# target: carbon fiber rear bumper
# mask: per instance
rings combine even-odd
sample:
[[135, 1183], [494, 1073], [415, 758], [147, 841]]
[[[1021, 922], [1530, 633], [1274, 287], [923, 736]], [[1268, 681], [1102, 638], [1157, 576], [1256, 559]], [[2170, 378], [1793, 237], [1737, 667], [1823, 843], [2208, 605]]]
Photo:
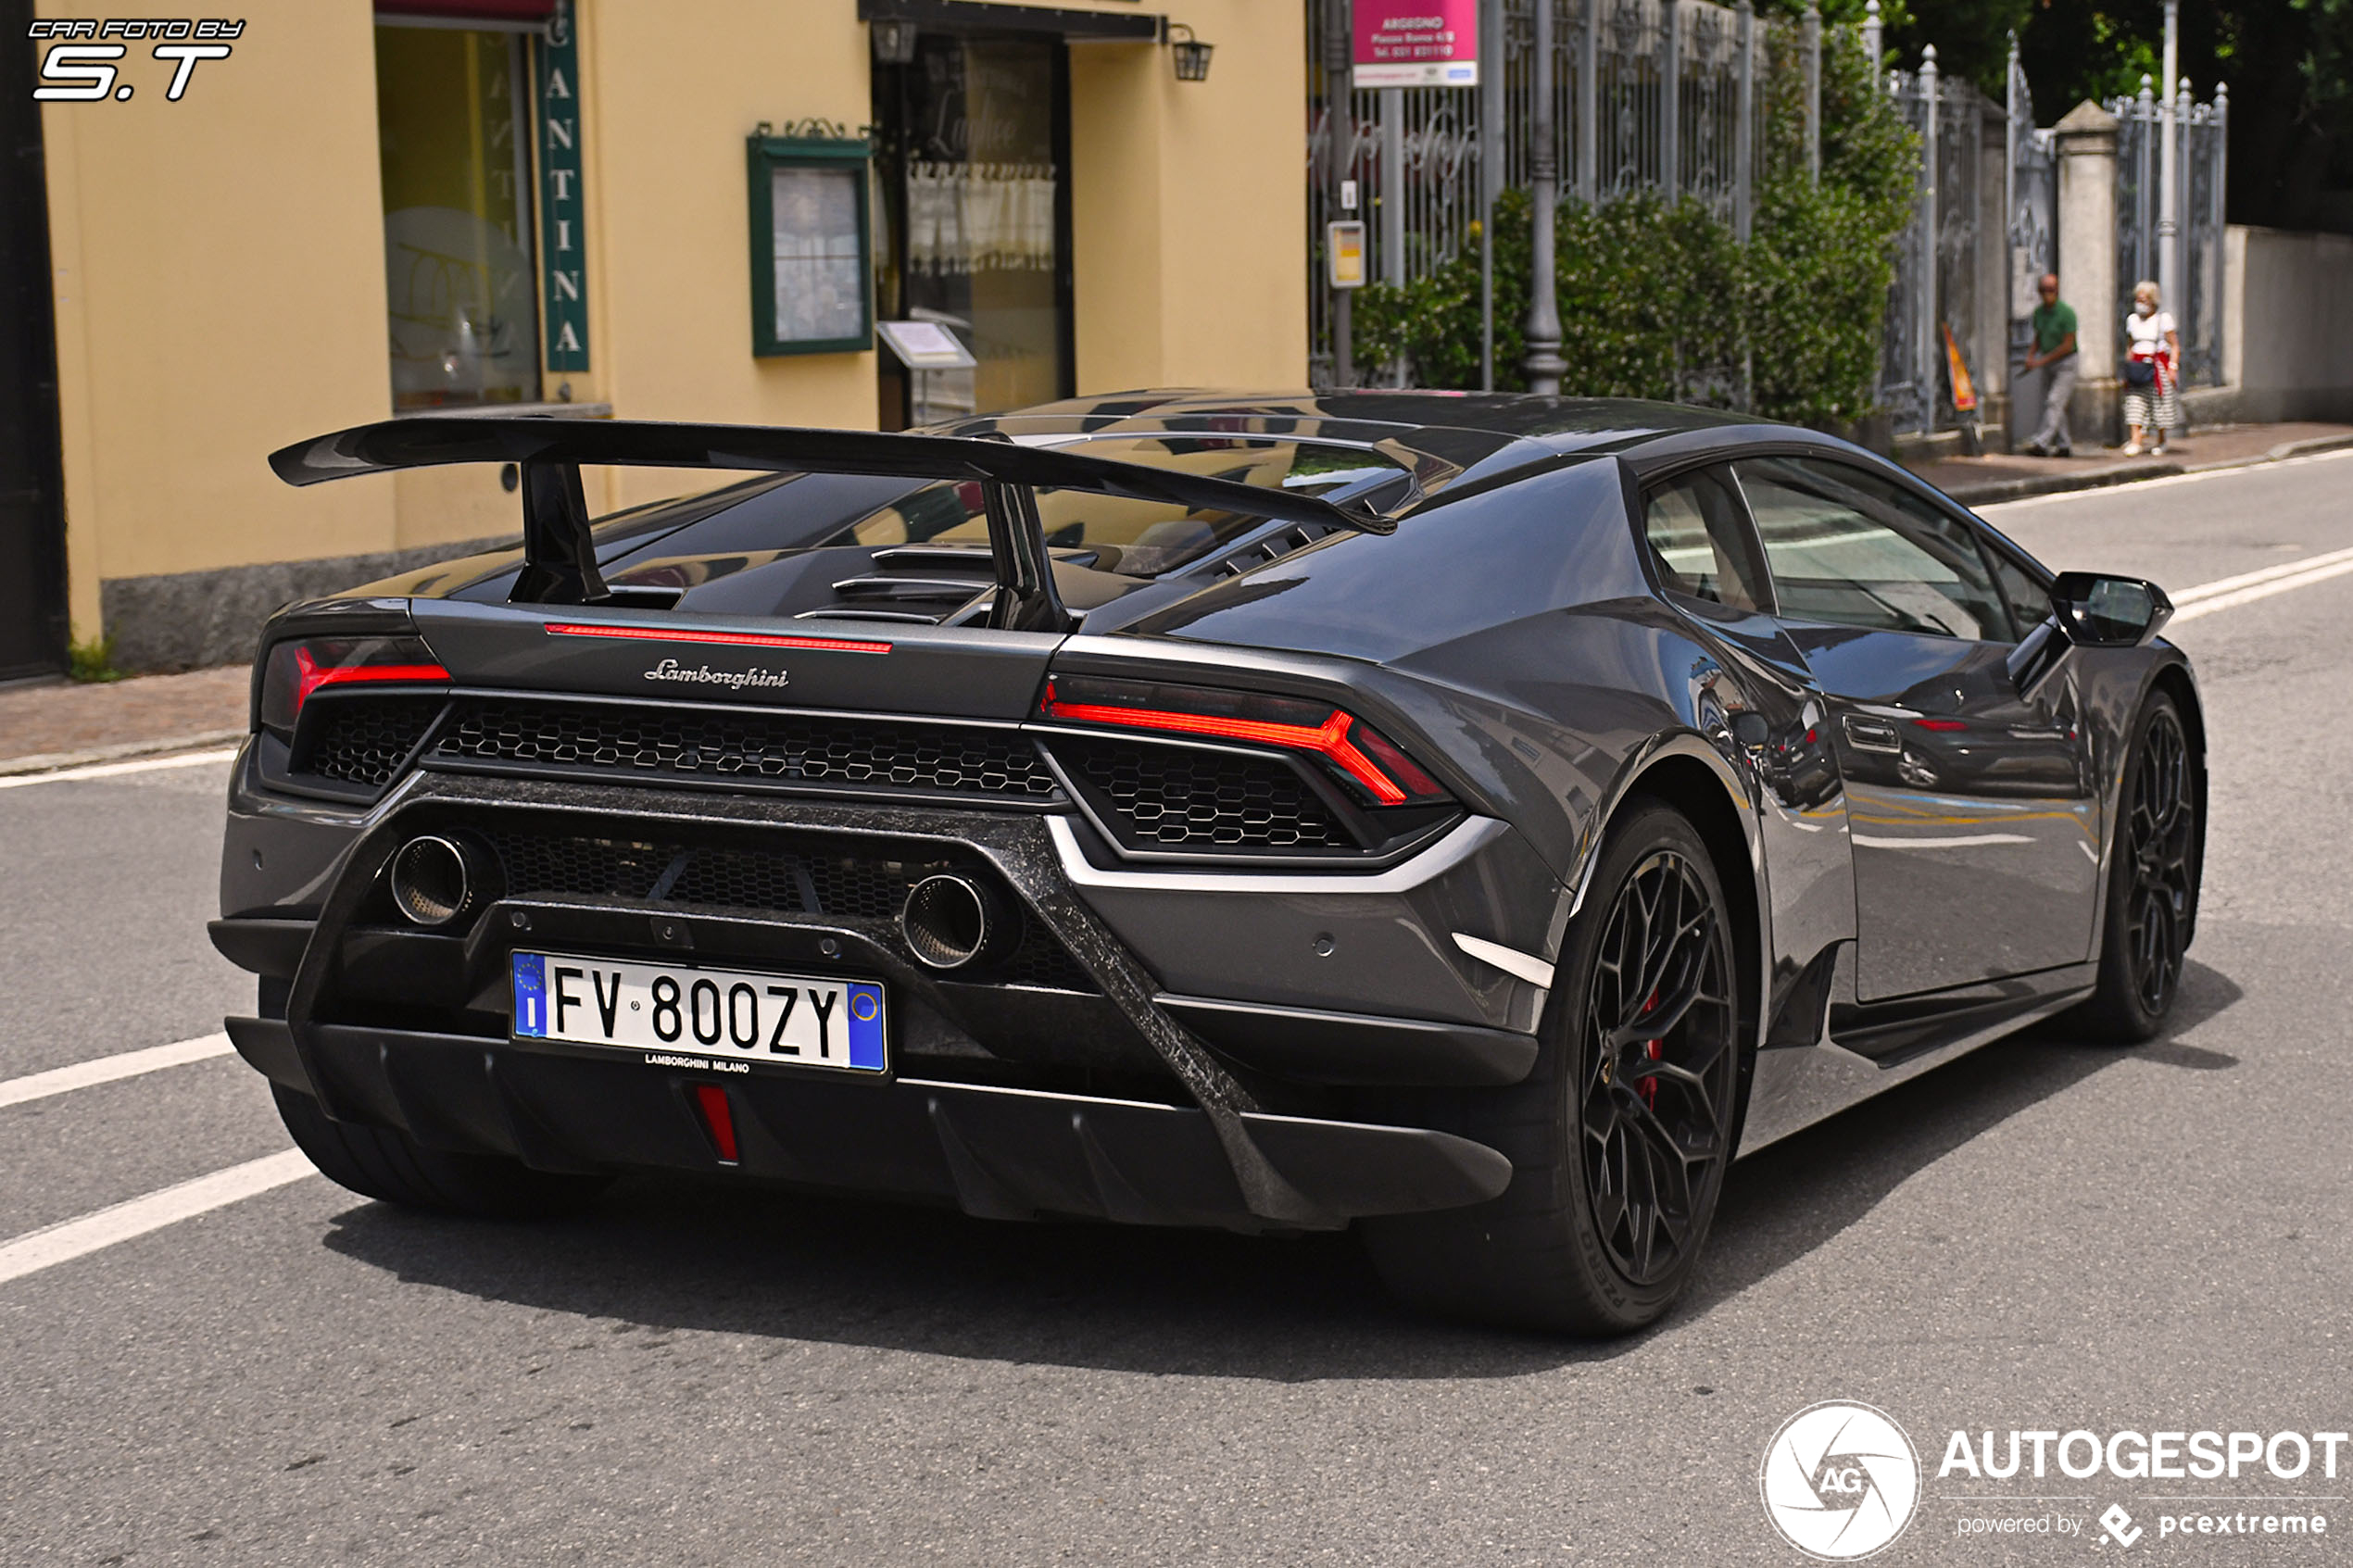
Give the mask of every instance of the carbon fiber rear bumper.
[[1244, 1193], [1219, 1132], [1205, 1111], [1143, 1102], [903, 1079], [879, 1084], [663, 1071], [621, 1054], [610, 1061], [547, 1054], [472, 1037], [328, 1025], [315, 1027], [306, 1054], [282, 1021], [233, 1017], [227, 1029], [245, 1060], [275, 1081], [437, 1148], [510, 1156], [539, 1169], [573, 1172], [621, 1167], [710, 1172], [721, 1167], [688, 1091], [720, 1082], [731, 1100], [740, 1173], [803, 1185], [952, 1202], [975, 1216], [1012, 1220], [1060, 1214], [1134, 1223], [1253, 1229], [1332, 1227], [1355, 1217], [1461, 1206], [1495, 1196], [1510, 1179], [1509, 1161], [1486, 1147], [1438, 1132], [1237, 1112], [1238, 1127], [1272, 1173], [1317, 1212], [1286, 1218], [1259, 1214]]
[[[1065, 1214], [1138, 1223], [1265, 1229], [1338, 1228], [1355, 1217], [1463, 1206], [1496, 1196], [1512, 1176], [1507, 1158], [1480, 1145], [1430, 1129], [1279, 1113], [1309, 1107], [1265, 1094], [1177, 1021], [1191, 998], [1170, 997], [1069, 886], [1042, 819], [1033, 815], [797, 804], [784, 822], [771, 804], [544, 781], [421, 775], [351, 847], [315, 923], [280, 919], [218, 922], [215, 942], [249, 969], [292, 974], [284, 1019], [230, 1019], [230, 1034], [253, 1066], [319, 1102], [330, 1117], [397, 1128], [429, 1147], [509, 1156], [543, 1170], [723, 1168], [689, 1090], [722, 1085], [737, 1116], [737, 1173], [815, 1185], [947, 1199], [979, 1216]], [[681, 831], [805, 832], [935, 847], [985, 862], [1087, 974], [1099, 993], [955, 985], [914, 966], [868, 925], [802, 916], [663, 915], [595, 900], [505, 900], [489, 906], [462, 937], [382, 930], [365, 915], [391, 854], [417, 832], [480, 824], [521, 812], [651, 834]], [[845, 1081], [806, 1069], [699, 1070], [600, 1047], [551, 1047], [498, 1038], [507, 954], [516, 947], [785, 969], [818, 962], [883, 978], [903, 1020], [951, 1021], [994, 1006], [1003, 1027], [1091, 1036], [1099, 1060], [1122, 1051], [1159, 1086], [1133, 1096], [975, 1082], [919, 1051], [900, 1052], [886, 1081]], [[1533, 1043], [1502, 1031], [1403, 1022], [1398, 1039], [1453, 1082], [1508, 1082], [1526, 1072]], [[1273, 1010], [1322, 1045], [1378, 1030], [1386, 1021]]]

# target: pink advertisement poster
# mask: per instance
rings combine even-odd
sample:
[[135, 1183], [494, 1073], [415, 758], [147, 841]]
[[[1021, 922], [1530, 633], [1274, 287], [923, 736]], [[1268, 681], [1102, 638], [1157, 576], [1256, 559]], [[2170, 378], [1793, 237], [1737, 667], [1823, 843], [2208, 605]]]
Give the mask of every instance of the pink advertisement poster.
[[1353, 0], [1353, 85], [1359, 89], [1388, 87], [1476, 86], [1478, 80], [1478, 0]]

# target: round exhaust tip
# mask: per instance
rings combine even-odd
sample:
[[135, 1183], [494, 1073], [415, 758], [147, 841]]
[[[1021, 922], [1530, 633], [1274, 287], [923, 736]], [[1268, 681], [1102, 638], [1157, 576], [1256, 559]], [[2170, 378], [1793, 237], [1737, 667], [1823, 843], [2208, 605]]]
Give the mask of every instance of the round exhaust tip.
[[915, 958], [930, 967], [947, 972], [974, 964], [1000, 946], [1011, 923], [996, 897], [982, 885], [957, 874], [934, 874], [914, 884], [899, 918], [902, 935]]
[[411, 923], [428, 928], [445, 926], [467, 910], [474, 897], [477, 884], [465, 849], [451, 839], [436, 835], [422, 835], [408, 842], [395, 854], [390, 870], [390, 888], [396, 909]]

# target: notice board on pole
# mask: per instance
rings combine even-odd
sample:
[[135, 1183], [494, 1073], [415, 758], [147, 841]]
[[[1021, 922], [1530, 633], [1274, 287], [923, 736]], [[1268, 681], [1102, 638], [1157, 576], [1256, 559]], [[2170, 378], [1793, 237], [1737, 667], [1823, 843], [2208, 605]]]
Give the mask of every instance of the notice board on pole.
[[1398, 87], [1473, 87], [1478, 82], [1478, 0], [1353, 0], [1353, 85], [1358, 89]]

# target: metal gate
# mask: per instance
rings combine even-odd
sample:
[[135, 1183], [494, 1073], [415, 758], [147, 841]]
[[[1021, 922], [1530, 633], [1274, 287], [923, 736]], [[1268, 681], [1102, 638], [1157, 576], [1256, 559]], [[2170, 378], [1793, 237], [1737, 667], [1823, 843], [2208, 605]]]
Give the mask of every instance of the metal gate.
[[1949, 328], [1965, 361], [1980, 381], [1992, 384], [1985, 373], [1988, 352], [2006, 352], [2007, 345], [1981, 341], [1979, 301], [1984, 246], [1997, 242], [1987, 229], [1984, 166], [1988, 130], [1997, 118], [1989, 101], [1966, 81], [1942, 78], [1932, 48], [1926, 51], [1919, 71], [1890, 71], [1887, 88], [1907, 124], [1921, 140], [1913, 217], [1895, 245], [1895, 266], [1882, 336], [1880, 399], [1897, 433], [1928, 433], [1954, 425], [1944, 332]]
[[[2172, 106], [2177, 134], [2172, 198], [2181, 244], [2178, 271], [2159, 304], [2174, 317], [2182, 344], [2183, 384], [2221, 384], [2223, 372], [2224, 170], [2227, 149], [2227, 92], [2219, 86], [2210, 104], [2195, 104], [2184, 78]], [[2133, 285], [2142, 280], [2165, 282], [2161, 144], [2165, 116], [2149, 77], [2136, 97], [2111, 99], [2106, 107], [2120, 119], [2117, 161], [2117, 294], [2113, 314], [2118, 323], [2133, 309]]]
[[2057, 271], [2057, 154], [2055, 133], [2036, 128], [2031, 90], [2013, 38], [2008, 63], [2008, 88], [2006, 118], [2007, 188], [2006, 205], [2010, 363], [2016, 367], [2032, 346], [2031, 314], [2039, 304], [2037, 286], [2041, 276]]

